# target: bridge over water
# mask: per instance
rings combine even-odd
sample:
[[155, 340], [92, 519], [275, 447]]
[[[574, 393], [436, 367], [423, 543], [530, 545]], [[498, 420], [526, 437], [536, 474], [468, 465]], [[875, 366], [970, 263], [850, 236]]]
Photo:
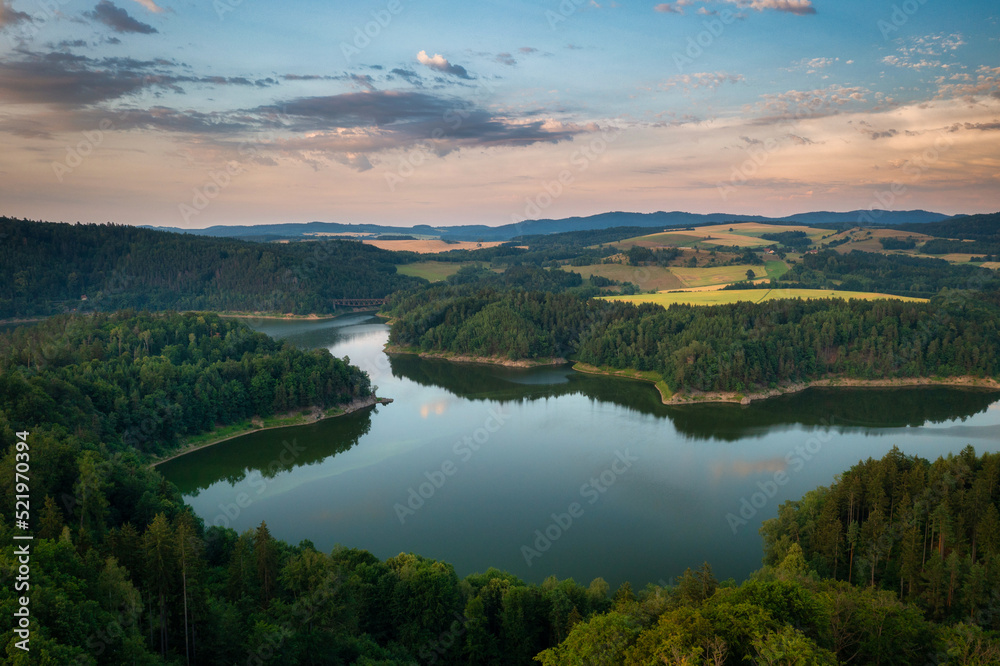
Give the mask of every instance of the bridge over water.
[[338, 307], [378, 307], [386, 303], [387, 298], [369, 298], [367, 299], [333, 299], [332, 304]]

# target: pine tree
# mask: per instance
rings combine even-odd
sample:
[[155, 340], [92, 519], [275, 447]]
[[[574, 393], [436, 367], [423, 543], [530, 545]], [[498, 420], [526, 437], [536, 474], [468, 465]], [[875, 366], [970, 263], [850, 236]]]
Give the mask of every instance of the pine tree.
[[263, 520], [254, 533], [253, 544], [257, 575], [261, 586], [265, 606], [272, 596], [278, 573], [278, 555], [276, 545], [264, 521]]
[[159, 609], [160, 651], [162, 656], [166, 655], [168, 649], [167, 606], [170, 599], [171, 582], [176, 572], [176, 565], [173, 532], [165, 515], [160, 512], [147, 529], [144, 536], [144, 551], [147, 569], [147, 585], [157, 600]]

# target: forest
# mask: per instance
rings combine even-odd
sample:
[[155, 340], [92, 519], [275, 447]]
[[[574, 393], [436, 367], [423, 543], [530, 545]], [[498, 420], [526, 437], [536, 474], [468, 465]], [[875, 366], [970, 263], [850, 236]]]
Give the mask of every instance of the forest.
[[[997, 562], [998, 457], [965, 451], [958, 457], [932, 463], [895, 454], [882, 464], [868, 461], [847, 472], [836, 488], [818, 490], [783, 508], [779, 519], [765, 528], [767, 565], [741, 584], [716, 580], [709, 564], [680, 574], [675, 584], [633, 590], [627, 582], [614, 592], [600, 577], [586, 585], [552, 577], [533, 585], [495, 569], [459, 578], [450, 564], [405, 553], [382, 561], [365, 551], [342, 547], [321, 553], [307, 539], [294, 546], [273, 538], [265, 522], [243, 533], [202, 522], [148, 462], [172, 437], [236, 417], [238, 411], [336, 403], [369, 391], [364, 374], [324, 352], [301, 352], [215, 315], [127, 313], [57, 318], [0, 337], [3, 384], [0, 417], [0, 495], [12, 506], [18, 432], [29, 432], [33, 506], [31, 587], [32, 633], [30, 655], [16, 648], [13, 628], [3, 631], [5, 662], [13, 664], [430, 664], [825, 664], [996, 663], [1000, 647], [994, 635]], [[12, 536], [17, 532], [6, 512], [0, 519], [0, 576], [4, 577], [0, 607], [9, 616], [18, 608], [12, 583], [17, 567]], [[161, 412], [144, 414], [157, 431], [126, 421], [148, 407]], [[231, 381], [249, 389], [242, 402], [226, 392]], [[922, 570], [912, 554], [927, 551]], [[186, 413], [182, 404], [192, 398], [198, 407]]]
[[390, 343], [401, 349], [453, 352], [486, 357], [529, 358], [570, 357], [595, 366], [658, 372], [672, 391], [746, 391], [827, 376], [859, 378], [958, 376], [997, 377], [1000, 373], [1000, 292], [943, 292], [928, 303], [848, 300], [775, 300], [758, 303], [745, 302], [709, 307], [674, 305], [667, 309], [651, 304], [640, 305], [584, 299], [573, 293], [550, 293], [472, 284], [434, 286], [394, 295], [383, 312], [393, 319]]
[[396, 290], [417, 284], [418, 280], [396, 273], [395, 265], [412, 259], [408, 253], [393, 253], [354, 241], [329, 240], [282, 244], [266, 244], [158, 231], [117, 224], [61, 224], [0, 217], [0, 317], [27, 317], [71, 312], [110, 311], [128, 308], [154, 310], [197, 310], [309, 314], [334, 312], [336, 298], [381, 298]]
[[1000, 625], [1000, 532], [1000, 455], [987, 453], [979, 457], [970, 446], [955, 455], [951, 454], [932, 463], [894, 449], [879, 460], [866, 459], [841, 475], [835, 484], [808, 492], [799, 500], [782, 504], [777, 518], [766, 521], [761, 529], [765, 544], [765, 562], [772, 564], [783, 560], [794, 546], [809, 567], [823, 577], [890, 591], [893, 595], [920, 608], [930, 620], [949, 622], [963, 621], [995, 629]]

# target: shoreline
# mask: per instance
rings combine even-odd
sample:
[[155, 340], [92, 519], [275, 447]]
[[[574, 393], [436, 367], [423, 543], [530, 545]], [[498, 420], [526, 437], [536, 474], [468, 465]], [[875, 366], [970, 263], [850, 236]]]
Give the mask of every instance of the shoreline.
[[570, 362], [566, 359], [559, 357], [549, 357], [538, 359], [523, 359], [511, 360], [504, 357], [488, 357], [467, 355], [450, 352], [427, 352], [404, 348], [386, 344], [382, 350], [387, 354], [400, 354], [414, 355], [421, 358], [446, 360], [452, 362], [503, 366], [508, 367], [526, 368], [564, 365]]
[[719, 391], [715, 392], [695, 392], [674, 394], [670, 400], [663, 400], [664, 404], [673, 405], [715, 403], [729, 403], [746, 405], [752, 402], [795, 393], [811, 388], [910, 388], [924, 386], [942, 386], [1000, 391], [1000, 382], [992, 378], [985, 378], [964, 375], [951, 377], [906, 377], [883, 379], [866, 379], [842, 377], [826, 377], [783, 385], [773, 389], [746, 393]]
[[[284, 423], [263, 427], [254, 426], [223, 436], [212, 438], [195, 446], [186, 446], [164, 458], [152, 462], [149, 467], [154, 468], [163, 463], [199, 450], [233, 439], [257, 432], [282, 428], [310, 425], [325, 420], [342, 416], [378, 404], [388, 404], [393, 402], [393, 398], [381, 398], [374, 395], [365, 398], [360, 398], [346, 404], [329, 408], [324, 412], [314, 407], [303, 421]], [[252, 422], [259, 421], [259, 417], [253, 417]], [[288, 416], [288, 420], [296, 417]]]
[[[175, 310], [182, 314], [188, 313], [197, 314], [215, 314], [222, 318], [253, 319], [300, 321], [316, 322], [332, 320], [346, 315], [364, 312], [377, 312], [372, 308], [355, 308], [347, 312], [341, 312], [329, 314], [323, 314], [311, 313], [306, 315], [290, 314], [261, 314], [230, 311], [200, 310]], [[16, 317], [4, 319], [0, 319], [0, 325], [29, 324], [41, 322], [50, 318], [67, 314], [86, 316], [97, 314], [111, 314], [117, 311], [91, 311], [71, 313], [59, 313], [22, 318]], [[160, 314], [168, 310], [151, 310], [150, 314]]]
[[623, 370], [595, 366], [578, 361], [573, 363], [572, 369], [583, 374], [617, 377], [650, 383], [657, 389], [664, 404], [669, 404], [674, 396], [660, 374], [652, 371], [641, 371], [629, 369]]
[[526, 368], [571, 364], [574, 371], [586, 374], [618, 377], [652, 384], [658, 390], [663, 405], [679, 405], [721, 403], [747, 405], [752, 402], [795, 393], [811, 388], [905, 388], [925, 386], [939, 386], [1000, 391], [1000, 383], [997, 379], [976, 377], [967, 375], [950, 377], [907, 377], [883, 379], [867, 379], [842, 377], [825, 377], [807, 381], [785, 384], [773, 389], [761, 390], [745, 393], [730, 391], [703, 392], [699, 391], [672, 393], [658, 372], [623, 369], [603, 368], [580, 362], [558, 358], [509, 360], [504, 358], [478, 357], [441, 352], [422, 352], [395, 347], [387, 344], [384, 348], [386, 354], [410, 354], [424, 358], [445, 360], [460, 363], [471, 363]]

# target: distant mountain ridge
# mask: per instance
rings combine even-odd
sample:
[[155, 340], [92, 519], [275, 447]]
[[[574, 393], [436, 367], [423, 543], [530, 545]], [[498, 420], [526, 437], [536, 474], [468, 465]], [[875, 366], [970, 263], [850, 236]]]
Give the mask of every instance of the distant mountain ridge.
[[437, 237], [444, 240], [469, 241], [506, 241], [522, 236], [629, 226], [649, 228], [688, 226], [734, 222], [764, 222], [790, 224], [867, 224], [888, 225], [941, 222], [959, 217], [922, 210], [900, 211], [879, 211], [858, 210], [843, 212], [820, 211], [801, 213], [783, 217], [770, 217], [755, 215], [736, 215], [724, 213], [700, 214], [680, 211], [645, 213], [615, 211], [588, 216], [557, 219], [535, 219], [493, 227], [484, 225], [465, 225], [434, 227], [426, 224], [409, 227], [370, 224], [352, 224], [320, 222], [255, 225], [214, 226], [203, 229], [183, 229], [175, 227], [148, 227], [154, 229], [208, 236], [264, 240], [273, 239], [288, 239], [323, 234], [402, 234]]

